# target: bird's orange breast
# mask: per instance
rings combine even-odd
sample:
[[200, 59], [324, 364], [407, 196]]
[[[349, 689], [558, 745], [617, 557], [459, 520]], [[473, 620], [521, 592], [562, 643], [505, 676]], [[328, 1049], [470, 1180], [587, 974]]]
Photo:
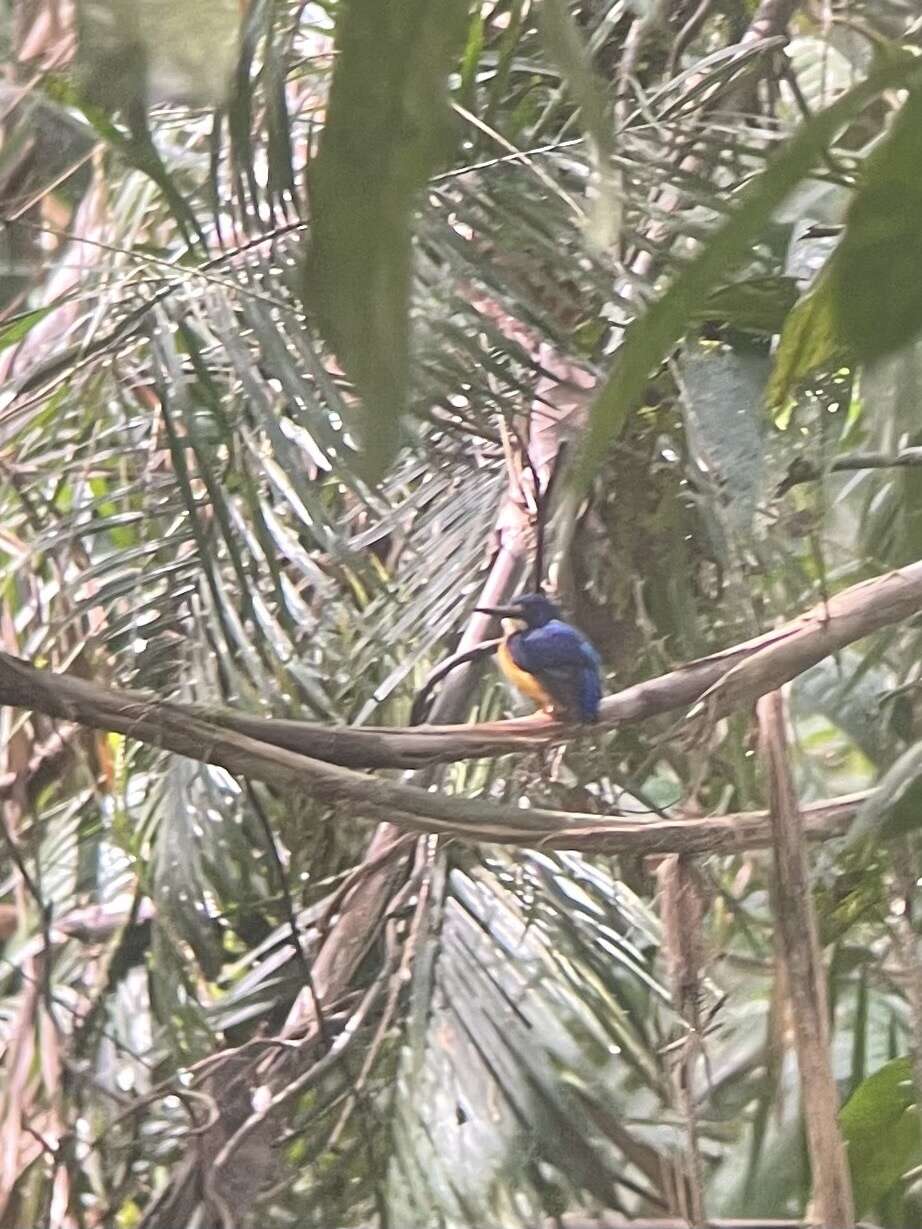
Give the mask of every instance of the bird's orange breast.
[[518, 690], [543, 708], [550, 709], [554, 706], [553, 698], [550, 694], [542, 685], [536, 676], [520, 668], [513, 659], [506, 639], [500, 645], [497, 651], [498, 663], [502, 672], [509, 682]]

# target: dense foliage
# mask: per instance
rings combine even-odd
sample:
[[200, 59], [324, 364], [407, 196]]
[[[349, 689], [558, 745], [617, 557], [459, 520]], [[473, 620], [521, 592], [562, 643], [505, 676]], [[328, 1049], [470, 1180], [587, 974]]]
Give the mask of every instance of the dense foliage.
[[[493, 633], [472, 608], [526, 584], [543, 513], [546, 572], [570, 614], [602, 651], [610, 693], [755, 636], [859, 582], [922, 558], [920, 79], [921, 24], [910, 0], [496, 3], [262, 0], [143, 5], [83, 0], [74, 19], [57, 0], [5, 0], [1, 180], [0, 649], [51, 669], [149, 697], [329, 725], [406, 726], [417, 691], [442, 658]], [[22, 706], [2, 708], [0, 932], [0, 1219], [4, 1225], [533, 1226], [562, 1213], [801, 1217], [812, 1196], [790, 1001], [776, 940], [771, 855], [763, 848], [695, 858], [620, 856], [412, 834], [337, 802]], [[911, 903], [917, 880], [919, 625], [914, 619], [876, 631], [799, 675], [786, 690], [789, 765], [803, 804], [882, 786], [851, 835], [814, 848], [811, 890], [827, 972], [832, 1061], [857, 1213], [897, 1228], [922, 1217], [913, 1057], [922, 1038], [922, 981]], [[648, 820], [751, 812], [767, 805], [769, 784], [751, 705], [714, 720], [687, 721], [685, 710], [571, 739], [552, 752], [496, 756], [415, 770], [415, 785], [470, 800]], [[467, 723], [523, 711], [481, 659], [441, 686], [431, 720]]]

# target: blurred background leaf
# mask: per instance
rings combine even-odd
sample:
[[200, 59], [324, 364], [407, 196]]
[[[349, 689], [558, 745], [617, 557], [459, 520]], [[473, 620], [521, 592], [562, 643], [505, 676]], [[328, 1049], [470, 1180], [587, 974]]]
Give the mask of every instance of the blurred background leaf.
[[397, 451], [400, 419], [405, 410], [408, 381], [412, 227], [417, 197], [432, 173], [450, 156], [452, 135], [446, 92], [447, 74], [462, 45], [466, 14], [462, 0], [439, 0], [420, 8], [371, 0], [348, 0], [339, 9], [335, 47], [336, 59], [323, 134], [311, 172], [312, 242], [306, 277], [306, 298], [362, 398], [361, 432], [367, 473], [379, 478]]
[[[457, 648], [491, 569], [526, 565], [533, 494], [520, 440], [544, 474], [564, 440], [585, 440], [587, 403], [600, 388], [626, 396], [578, 510], [554, 506], [547, 530], [549, 580], [602, 652], [610, 690], [755, 635], [849, 585], [921, 556], [917, 467], [835, 468], [918, 445], [918, 346], [910, 343], [869, 364], [827, 342], [801, 364], [808, 287], [823, 284], [847, 208], [899, 113], [899, 91], [873, 92], [815, 146], [783, 208], [760, 196], [730, 263], [714, 238], [791, 149], [789, 136], [870, 72], [869, 41], [919, 47], [917, 14], [901, 0], [858, 0], [826, 22], [799, 4], [789, 27], [747, 38], [747, 10], [678, 1], [646, 24], [639, 6], [589, 2], [557, 8], [587, 75], [577, 88], [526, 3], [406, 11], [348, 68], [343, 30], [361, 7], [266, 0], [225, 15], [218, 38], [199, 32], [218, 10], [82, 8], [80, 21], [115, 14], [110, 37], [82, 43], [83, 63], [124, 65], [94, 106], [71, 80], [76, 34], [63, 4], [18, 2], [4, 51], [0, 230], [0, 633], [3, 649], [104, 683], [264, 715], [333, 723], [401, 724], [431, 667]], [[274, 1123], [272, 1143], [233, 1154], [228, 1185], [240, 1225], [534, 1225], [549, 1219], [686, 1216], [694, 1127], [708, 1215], [801, 1219], [811, 1197], [797, 1072], [777, 973], [768, 856], [759, 850], [695, 860], [696, 1030], [674, 1003], [675, 940], [660, 923], [664, 889], [649, 861], [406, 841], [390, 862], [364, 817], [29, 713], [2, 713], [2, 818], [36, 892], [8, 861], [0, 879], [3, 1225], [197, 1224], [218, 1130], [265, 1095], [276, 1055], [303, 1077]], [[653, 805], [713, 816], [765, 806], [752, 723], [739, 712], [695, 743], [664, 720], [597, 734], [554, 753], [457, 764], [420, 780], [466, 797], [644, 817]], [[911, 982], [893, 926], [920, 848], [910, 787], [904, 847], [824, 845], [813, 893], [828, 967], [833, 1068], [844, 1099], [912, 1048]], [[916, 619], [823, 662], [791, 685], [792, 768], [803, 800], [881, 786], [884, 814], [914, 770], [922, 645]], [[889, 1141], [885, 1184], [856, 1171], [858, 1191], [877, 1223], [898, 1229], [922, 1219], [903, 1077], [873, 1093], [872, 1130]], [[354, 345], [403, 346], [367, 364], [367, 380], [390, 380], [393, 413], [372, 419], [373, 488], [357, 452], [362, 375], [323, 316], [331, 285], [359, 311], [339, 324]], [[618, 238], [600, 246], [586, 227], [604, 141], [618, 181]], [[458, 693], [457, 721], [520, 711], [490, 668]], [[292, 1042], [282, 1035], [295, 1005], [342, 976], [324, 1002], [325, 1038]], [[323, 293], [304, 310], [306, 248], [329, 262]], [[324, 954], [331, 931], [353, 925], [356, 945]], [[395, 229], [387, 233], [375, 202], [393, 189]], [[682, 281], [702, 251], [713, 255], [705, 281]], [[373, 293], [371, 261], [381, 257], [394, 279]], [[784, 392], [765, 410], [771, 364]], [[335, 281], [339, 244], [352, 280]]]
[[833, 265], [835, 309], [843, 334], [859, 358], [866, 360], [878, 359], [913, 340], [922, 328], [922, 238], [918, 224], [922, 193], [915, 170], [922, 156], [922, 87], [913, 86], [886, 136], [867, 159], [865, 177], [850, 206], [841, 245]]
[[219, 105], [224, 101], [237, 54], [241, 6], [233, 0], [204, 0], [188, 9], [167, 0], [152, 0], [140, 6], [128, 0], [77, 0], [77, 24], [79, 44], [78, 81], [89, 98], [103, 109], [128, 111], [135, 106], [167, 101], [195, 106]]

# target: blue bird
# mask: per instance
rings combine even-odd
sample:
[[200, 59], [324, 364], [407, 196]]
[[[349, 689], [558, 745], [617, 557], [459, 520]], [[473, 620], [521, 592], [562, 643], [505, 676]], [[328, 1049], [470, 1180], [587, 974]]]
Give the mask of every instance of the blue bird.
[[537, 703], [551, 715], [560, 720], [590, 723], [598, 719], [602, 688], [599, 655], [585, 635], [562, 619], [560, 610], [543, 593], [526, 593], [513, 599], [508, 606], [476, 608], [481, 612], [509, 620], [512, 625], [497, 652], [500, 669], [513, 686]]

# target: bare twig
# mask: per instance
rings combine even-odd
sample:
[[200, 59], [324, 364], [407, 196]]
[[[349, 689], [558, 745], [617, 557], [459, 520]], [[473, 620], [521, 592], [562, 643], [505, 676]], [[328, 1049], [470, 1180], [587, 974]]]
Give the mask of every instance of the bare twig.
[[838, 1122], [838, 1096], [831, 1064], [826, 983], [809, 883], [805, 836], [788, 760], [783, 699], [780, 690], [761, 698], [758, 705], [761, 741], [767, 767], [771, 802], [775, 869], [773, 888], [774, 910], [787, 981], [800, 1075], [802, 1105], [811, 1164], [817, 1222], [829, 1229], [848, 1229], [855, 1221], [849, 1172]]
[[354, 1043], [389, 982], [390, 969], [372, 982], [355, 1011], [350, 1016], [348, 1031], [343, 1033], [341, 1043], [329, 1050], [315, 1062], [310, 1063], [277, 1091], [273, 1091], [263, 1107], [248, 1114], [224, 1142], [213, 1158], [210, 1172], [205, 1180], [206, 1194], [212, 1208], [220, 1213], [222, 1228], [232, 1229], [239, 1223], [236, 1206], [232, 1209], [225, 1197], [229, 1176], [228, 1163], [235, 1158], [239, 1165], [242, 1146], [254, 1137], [258, 1140], [271, 1130], [274, 1117], [283, 1107], [315, 1085], [331, 1068], [341, 1061], [347, 1049]]
[[[153, 702], [137, 693], [118, 693], [73, 677], [39, 670], [13, 657], [0, 654], [0, 699], [100, 728], [113, 729], [279, 788], [300, 789], [331, 805], [347, 803], [362, 816], [386, 816], [409, 830], [450, 834], [470, 840], [614, 851], [627, 849], [692, 852], [714, 846], [715, 832], [710, 823], [695, 837], [683, 820], [638, 824], [622, 816], [607, 819], [534, 807], [525, 809], [445, 795], [408, 784], [371, 777], [238, 733], [200, 715], [208, 710]], [[843, 592], [818, 609], [776, 631], [621, 693], [605, 702], [606, 719], [610, 721], [613, 708], [624, 719], [639, 719], [703, 696], [709, 715], [729, 711], [788, 680], [836, 649], [898, 619], [917, 613], [922, 602], [922, 564], [914, 564]], [[455, 758], [544, 744], [570, 730], [540, 717], [522, 721], [406, 731], [365, 731], [381, 747], [421, 738], [423, 747], [442, 742], [441, 753], [427, 758]], [[348, 742], [362, 731], [299, 727], [327, 741], [328, 753], [341, 736]], [[271, 732], [273, 722], [245, 718], [240, 724]], [[745, 840], [737, 829], [729, 840]]]
[[675, 76], [678, 70], [681, 57], [684, 51], [698, 32], [713, 5], [714, 0], [700, 0], [699, 4], [678, 32], [675, 38], [667, 60], [666, 73], [667, 79]]
[[412, 707], [408, 724], [412, 727], [417, 726], [427, 717], [430, 704], [430, 699], [432, 692], [439, 682], [459, 666], [494, 653], [501, 642], [499, 637], [479, 643], [466, 651], [456, 653], [443, 661], [429, 675], [415, 696]]
[[672, 0], [657, 0], [650, 5], [642, 16], [638, 15], [633, 21], [624, 42], [621, 60], [618, 69], [616, 115], [617, 126], [623, 129], [626, 125], [630, 112], [633, 80], [636, 75], [643, 50], [648, 40], [659, 30], [665, 26]]
[[847, 453], [833, 459], [829, 465], [819, 465], [806, 458], [798, 458], [790, 465], [787, 475], [780, 483], [775, 493], [776, 499], [797, 485], [818, 480], [827, 472], [847, 472], [864, 470], [922, 466], [922, 447], [909, 447], [895, 453], [877, 452], [861, 452]]
[[[611, 855], [722, 854], [769, 847], [772, 839], [768, 813], [762, 811], [702, 817], [683, 817], [680, 813], [665, 819], [634, 819], [629, 816], [608, 817], [542, 808], [505, 807], [458, 798], [444, 798], [412, 786], [382, 782], [347, 772], [363, 788], [390, 784], [423, 811], [444, 811], [444, 817], [399, 811], [386, 796], [377, 804], [365, 795], [362, 807], [366, 818], [381, 812], [393, 819], [387, 842], [372, 850], [335, 894], [340, 913], [355, 912], [358, 899], [377, 898], [381, 878], [390, 879], [394, 854], [407, 855], [406, 833], [435, 833], [470, 842], [489, 842], [514, 846], [555, 848]], [[867, 801], [871, 791], [810, 803], [803, 808], [804, 835], [809, 841], [824, 841], [844, 836], [858, 808]], [[312, 763], [289, 753], [271, 752], [286, 757], [279, 765], [269, 761], [263, 779], [320, 794], [313, 776], [299, 772], [302, 763]], [[355, 953], [358, 960], [374, 938], [374, 929], [366, 929]]]
[[[168, 1195], [156, 1215], [144, 1217], [145, 1229], [167, 1229], [187, 1218], [203, 1191], [213, 1213], [226, 1223], [228, 1210], [222, 1193], [208, 1177], [223, 1169], [225, 1175], [239, 1170], [244, 1148], [249, 1168], [247, 1194], [236, 1193], [233, 1211], [239, 1218], [258, 1195], [272, 1168], [258, 1146], [288, 1097], [304, 1090], [334, 1062], [338, 1053], [335, 1046], [318, 1057], [315, 1051], [317, 1031], [313, 996], [300, 994], [291, 1010], [283, 1032], [287, 1038], [299, 1038], [288, 1052], [279, 1052], [273, 1060], [265, 1062], [250, 1077], [273, 1095], [267, 1111], [238, 1106], [228, 1113], [213, 1137], [206, 1140], [170, 1184]], [[404, 887], [411, 848], [405, 834], [392, 821], [377, 826], [364, 857], [341, 897], [339, 912], [322, 941], [312, 966], [314, 992], [325, 1011], [344, 994], [380, 933], [383, 922]], [[508, 525], [500, 533], [500, 547], [481, 597], [484, 604], [497, 604], [507, 599], [518, 579], [524, 557], [524, 539]], [[436, 699], [434, 719], [467, 711], [475, 678], [468, 669], [454, 673]], [[483, 641], [490, 617], [476, 613], [469, 621], [458, 650], [464, 653]], [[377, 978], [368, 993], [376, 993], [389, 979], [386, 971]], [[397, 817], [391, 809], [382, 811], [389, 821]], [[511, 518], [513, 527], [521, 522]]]
[[[416, 955], [424, 922], [429, 906], [430, 881], [425, 879], [413, 908], [413, 917], [408, 936], [399, 959], [399, 966], [390, 975], [386, 1001], [376, 1028], [374, 1036], [365, 1054], [358, 1076], [351, 1081], [352, 1085], [347, 1100], [327, 1142], [328, 1149], [334, 1147], [351, 1115], [362, 1100], [362, 1095], [388, 1032], [393, 1026], [401, 994], [409, 983], [413, 961]], [[426, 842], [418, 842], [417, 857], [430, 858], [425, 848]], [[392, 936], [388, 942], [388, 949], [396, 950], [396, 941]], [[392, 918], [387, 925], [391, 928], [397, 923]]]

